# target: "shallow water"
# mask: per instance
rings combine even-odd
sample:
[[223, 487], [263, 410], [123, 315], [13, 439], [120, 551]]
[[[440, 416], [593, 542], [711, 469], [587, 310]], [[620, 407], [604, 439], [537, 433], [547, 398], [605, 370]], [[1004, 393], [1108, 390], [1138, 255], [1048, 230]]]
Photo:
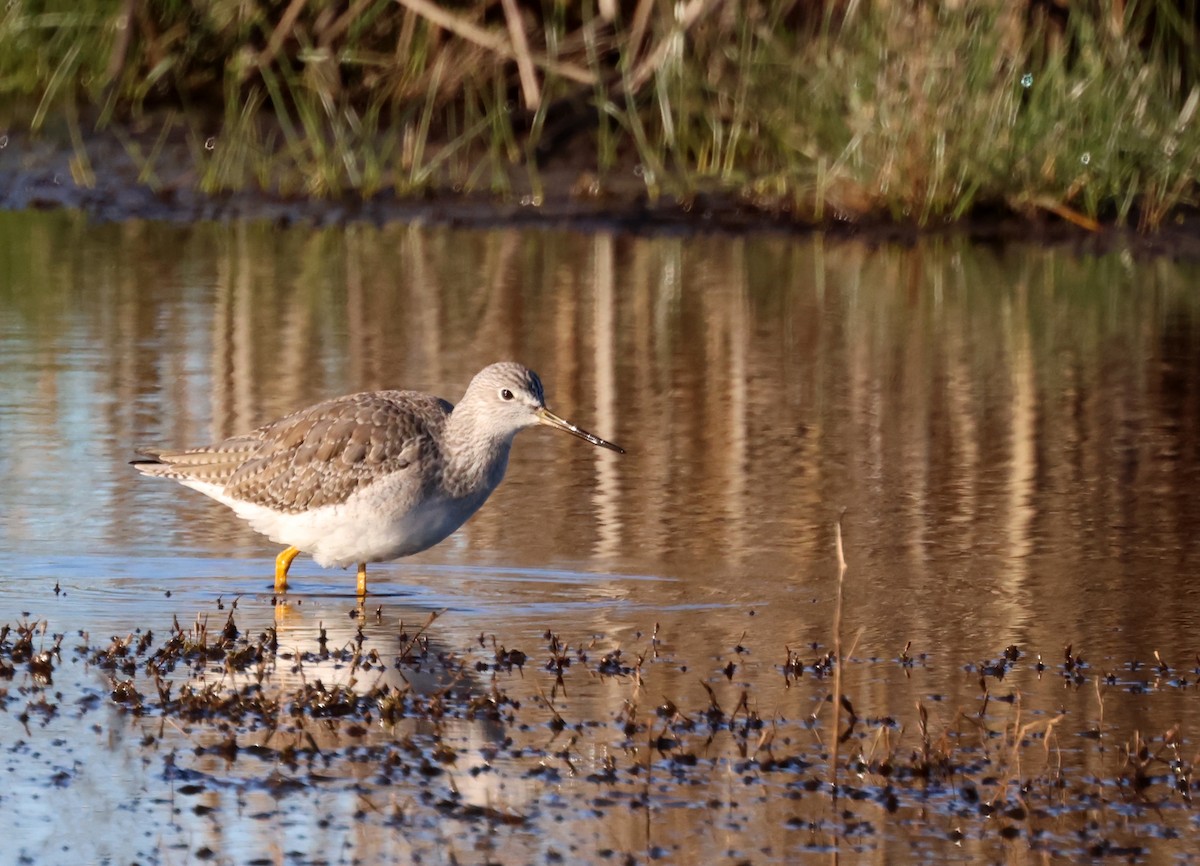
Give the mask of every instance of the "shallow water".
[[[384, 862], [391, 856], [435, 862], [775, 862], [867, 850], [877, 859], [1023, 859], [1047, 851], [1086, 856], [1102, 840], [1127, 857], [1178, 862], [1196, 826], [1190, 801], [1168, 785], [1170, 754], [1195, 754], [1200, 500], [1200, 306], [1197, 265], [1114, 255], [1083, 259], [1036, 247], [982, 248], [943, 238], [905, 248], [787, 237], [638, 237], [546, 231], [472, 231], [400, 225], [323, 230], [254, 224], [92, 224], [68, 213], [0, 213], [0, 622], [45, 621], [47, 634], [67, 634], [50, 688], [18, 665], [5, 693], [0, 830], [30, 862]], [[200, 494], [138, 475], [126, 464], [138, 445], [204, 444], [333, 394], [380, 387], [418, 388], [455, 400], [478, 367], [505, 357], [523, 361], [541, 373], [552, 410], [629, 449], [623, 457], [546, 430], [520, 435], [504, 484], [471, 523], [439, 547], [406, 561], [371, 567], [373, 598], [354, 620], [353, 574], [297, 561], [287, 607], [271, 604], [272, 546]], [[457, 773], [386, 785], [332, 733], [324, 769], [280, 790], [276, 763], [199, 753], [223, 735], [216, 723], [188, 726], [153, 711], [133, 718], [111, 701], [112, 678], [71, 647], [106, 645], [111, 636], [224, 620], [234, 599], [244, 632], [278, 627], [281, 643], [312, 648], [322, 626], [332, 647], [352, 642], [358, 626], [383, 657], [433, 612], [430, 656], [519, 648], [531, 658], [523, 672], [483, 673], [463, 687], [474, 695], [498, 686], [525, 695], [524, 730], [499, 732], [459, 720], [436, 731], [468, 755]], [[840, 757], [909, 753], [919, 742], [918, 702], [934, 735], [961, 739], [960, 709], [996, 734], [1066, 714], [1048, 730], [1031, 728], [1024, 767], [989, 783], [1002, 789], [1032, 776], [1093, 782], [1104, 803], [1062, 802], [1044, 818], [993, 821], [967, 808], [955, 784], [889, 811], [873, 793], [842, 816], [804, 773], [738, 769], [738, 744], [712, 734], [692, 775], [620, 733], [629, 704], [648, 715], [666, 699], [695, 716], [715, 697], [728, 714], [743, 691], [767, 727], [828, 759], [830, 682], [812, 667], [831, 648], [837, 573], [834, 533], [840, 516], [845, 538], [844, 691], [864, 721]], [[561, 717], [585, 725], [566, 760], [548, 746], [548, 631], [587, 654], [549, 702]], [[652, 800], [628, 810], [621, 781], [585, 781], [612, 754], [663, 775]], [[1140, 734], [1158, 756], [1149, 790], [1129, 794], [1127, 746]], [[436, 805], [482, 779], [472, 795], [522, 821], [448, 813]], [[596, 660], [616, 648], [648, 659], [638, 673], [599, 670]], [[485, 758], [496, 736], [526, 743], [524, 756]], [[1004, 678], [982, 673], [1012, 645], [1021, 657]], [[370, 725], [365, 741], [389, 749], [402, 735]], [[204, 795], [177, 793], [187, 773], [204, 773]], [[790, 651], [802, 656], [809, 673], [794, 681], [784, 675]], [[65, 835], [53, 818], [67, 807], [77, 819]], [[881, 777], [861, 774], [859, 791], [883, 790]], [[271, 682], [292, 688], [282, 665]], [[471, 776], [470, 759], [492, 768]]]

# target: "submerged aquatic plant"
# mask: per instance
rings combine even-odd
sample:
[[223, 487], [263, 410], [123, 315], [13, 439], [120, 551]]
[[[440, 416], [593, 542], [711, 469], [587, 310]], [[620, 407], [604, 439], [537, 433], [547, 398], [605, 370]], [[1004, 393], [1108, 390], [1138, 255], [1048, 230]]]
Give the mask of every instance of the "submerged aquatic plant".
[[[1023, 837], [1033, 849], [1085, 856], [1140, 853], [1139, 833], [1186, 828], [1195, 789], [1193, 748], [1179, 726], [1151, 734], [1103, 720], [1106, 699], [1140, 706], [1191, 687], [1158, 658], [1154, 684], [1139, 683], [1134, 663], [1105, 686], [1094, 681], [1096, 716], [1063, 708], [1064, 695], [1078, 694], [1086, 705], [1093, 687], [1074, 685], [1073, 674], [1087, 665], [1070, 646], [1053, 672], [1013, 645], [997, 657], [965, 668], [879, 659], [866, 662], [810, 645], [815, 658], [788, 651], [787, 679], [802, 669], [846, 668], [853, 693], [900, 665], [907, 689], [894, 682], [880, 694], [838, 695], [824, 676], [791, 682], [787, 703], [778, 703], [779, 665], [755, 663], [755, 636], [744, 632], [732, 651], [740, 660], [736, 682], [720, 673], [720, 659], [683, 659], [639, 631], [625, 649], [598, 647], [596, 634], [575, 646], [549, 629], [529, 653], [506, 648], [494, 635], [458, 643], [434, 627], [435, 613], [414, 631], [353, 611], [355, 625], [331, 640], [323, 627], [298, 622], [282, 636], [267, 604], [245, 612], [197, 616], [189, 628], [176, 621], [163, 638], [144, 631], [93, 647], [86, 636], [73, 652], [42, 646], [47, 620], [0, 626], [0, 673], [17, 684], [0, 691], [0, 706], [22, 724], [29, 742], [5, 751], [9, 766], [38, 767], [42, 752], [71, 754], [73, 762], [53, 758], [53, 785], [68, 787], [92, 775], [82, 731], [107, 734], [101, 743], [121, 743], [147, 767], [135, 808], [175, 808], [176, 798], [236, 788], [239, 817], [246, 797], [263, 787], [275, 798], [300, 791], [322, 801], [351, 790], [357, 803], [405, 803], [401, 830], [412, 821], [460, 820], [483, 841], [508, 825], [551, 839], [563, 820], [583, 841], [634, 806], [657, 816], [726, 814], [749, 829], [742, 841], [771, 839], [771, 863], [806, 845], [882, 847], [889, 838], [924, 838], [998, 846]], [[597, 835], [573, 856], [580, 862], [606, 862], [611, 856]], [[56, 687], [32, 666], [47, 651], [65, 682]], [[387, 813], [370, 806], [356, 819], [396, 830]], [[917, 697], [948, 687], [958, 691], [959, 705]], [[61, 688], [85, 693], [60, 714]], [[845, 732], [823, 707], [844, 705]], [[667, 820], [658, 841], [678, 844]], [[244, 627], [265, 614], [267, 627]], [[97, 691], [96, 672], [111, 682]], [[697, 678], [678, 678], [690, 666]]]

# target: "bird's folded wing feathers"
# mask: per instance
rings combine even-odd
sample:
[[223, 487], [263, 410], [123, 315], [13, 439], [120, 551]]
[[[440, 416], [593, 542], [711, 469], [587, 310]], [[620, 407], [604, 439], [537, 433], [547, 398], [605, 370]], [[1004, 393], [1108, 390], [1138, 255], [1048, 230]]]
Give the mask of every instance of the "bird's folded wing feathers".
[[[151, 474], [223, 484], [225, 494], [231, 498], [291, 513], [343, 502], [361, 487], [410, 466], [422, 451], [433, 448], [434, 433], [444, 422], [451, 407], [446, 401], [413, 392], [371, 392], [339, 398], [303, 409], [247, 434], [201, 449], [150, 454], [169, 469], [138, 466]], [[432, 453], [423, 460], [437, 459]]]

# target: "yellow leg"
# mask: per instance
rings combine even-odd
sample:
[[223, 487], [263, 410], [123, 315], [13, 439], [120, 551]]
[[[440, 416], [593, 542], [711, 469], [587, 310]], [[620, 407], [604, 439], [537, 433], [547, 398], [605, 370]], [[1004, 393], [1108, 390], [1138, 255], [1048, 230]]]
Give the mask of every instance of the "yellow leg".
[[275, 592], [284, 592], [288, 589], [287, 577], [288, 571], [292, 562], [299, 555], [300, 551], [297, 547], [289, 547], [280, 553], [276, 558], [275, 571]]
[[367, 594], [366, 585], [366, 563], [358, 563], [357, 580], [357, 595], [361, 598]]

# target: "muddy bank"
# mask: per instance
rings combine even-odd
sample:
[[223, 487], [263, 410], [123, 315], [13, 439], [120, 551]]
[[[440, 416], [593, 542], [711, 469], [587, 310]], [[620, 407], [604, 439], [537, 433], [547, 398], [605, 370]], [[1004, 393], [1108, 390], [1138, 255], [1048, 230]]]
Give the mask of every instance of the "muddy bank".
[[82, 171], [77, 151], [66, 141], [9, 132], [0, 138], [0, 210], [74, 208], [96, 221], [152, 220], [170, 222], [253, 220], [288, 225], [338, 226], [353, 223], [421, 223], [479, 228], [512, 227], [569, 227], [639, 234], [776, 232], [803, 235], [818, 233], [876, 243], [914, 243], [928, 237], [955, 236], [986, 244], [1035, 242], [1093, 255], [1125, 249], [1138, 256], [1163, 256], [1188, 260], [1200, 259], [1200, 214], [1190, 212], [1153, 234], [1110, 225], [1092, 232], [1035, 208], [1023, 214], [1001, 206], [963, 221], [923, 227], [879, 218], [836, 215], [819, 222], [781, 207], [766, 206], [726, 192], [698, 192], [684, 197], [664, 195], [652, 200], [632, 164], [600, 178], [586, 166], [566, 156], [540, 169], [541, 197], [537, 200], [513, 172], [513, 191], [503, 196], [445, 190], [406, 198], [385, 191], [366, 198], [356, 195], [317, 198], [279, 195], [257, 189], [205, 193], [199, 190], [194, 157], [186, 142], [174, 139], [161, 147], [152, 182], [144, 181], [145, 167], [137, 164], [128, 145], [134, 133], [109, 131], [86, 136], [87, 169]]

